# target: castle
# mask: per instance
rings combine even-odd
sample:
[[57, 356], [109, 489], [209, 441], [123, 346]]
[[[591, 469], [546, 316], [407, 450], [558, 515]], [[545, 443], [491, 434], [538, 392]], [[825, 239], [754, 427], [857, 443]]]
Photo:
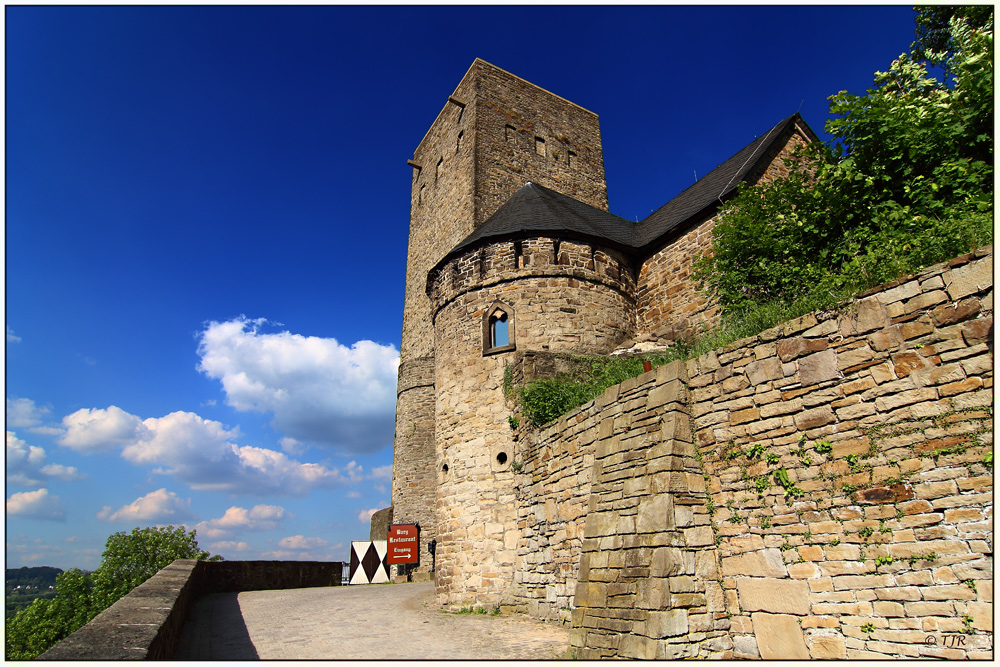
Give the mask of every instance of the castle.
[[[579, 657], [689, 657], [846, 658], [925, 655], [914, 636], [893, 635], [877, 643], [858, 637], [862, 618], [894, 632], [952, 628], [956, 623], [919, 618], [962, 615], [985, 629], [992, 619], [992, 588], [968, 595], [916, 560], [926, 552], [945, 555], [958, 580], [992, 580], [992, 548], [984, 522], [992, 513], [992, 473], [981, 462], [992, 441], [992, 357], [986, 346], [992, 326], [992, 248], [866, 295], [848, 315], [810, 315], [688, 362], [676, 362], [646, 373], [535, 432], [516, 425], [504, 384], [554, 374], [569, 354], [609, 354], [650, 342], [667, 343], [716, 318], [716, 310], [691, 280], [692, 262], [709, 247], [715, 214], [742, 183], [757, 184], [785, 174], [784, 157], [817, 137], [797, 113], [781, 121], [637, 224], [610, 213], [597, 115], [477, 58], [414, 151], [404, 313], [397, 394], [392, 507], [373, 517], [373, 536], [387, 523], [420, 523], [420, 572], [431, 569], [427, 543], [436, 541], [435, 583], [439, 601], [451, 607], [510, 608], [574, 622], [571, 642]], [[908, 557], [913, 572], [870, 577], [876, 558]], [[923, 585], [949, 607], [904, 608], [903, 600], [920, 600]], [[926, 456], [936, 443], [962, 449], [943, 464]], [[901, 444], [889, 437], [920, 419], [941, 420], [930, 430], [922, 421]], [[983, 657], [993, 650], [969, 645], [960, 657]], [[851, 562], [872, 553], [868, 567]], [[872, 524], [882, 533], [871, 543]]]
[[454, 599], [495, 605], [512, 583], [517, 528], [509, 507], [511, 468], [517, 458], [502, 390], [504, 370], [517, 352], [606, 354], [645, 333], [667, 337], [711, 318], [713, 310], [689, 279], [693, 259], [709, 245], [714, 214], [740, 183], [769, 178], [783, 169], [782, 157], [795, 145], [816, 138], [798, 114], [785, 119], [638, 224], [609, 213], [600, 130], [597, 115], [477, 58], [414, 152], [409, 241], [397, 406], [392, 502], [394, 522], [420, 522], [422, 555], [429, 541], [438, 538], [438, 570], [449, 573], [457, 556], [470, 559], [458, 571], [496, 568], [496, 576], [478, 583], [475, 595], [457, 595]]

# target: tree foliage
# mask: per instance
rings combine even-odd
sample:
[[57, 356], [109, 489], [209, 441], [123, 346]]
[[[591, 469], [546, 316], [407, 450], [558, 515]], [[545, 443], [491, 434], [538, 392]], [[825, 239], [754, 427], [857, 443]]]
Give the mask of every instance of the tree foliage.
[[[946, 24], [921, 10], [917, 20], [927, 36], [921, 54], [947, 74], [941, 81], [928, 74], [928, 64], [904, 53], [884, 72], [876, 72], [873, 86], [862, 96], [842, 91], [830, 98], [831, 119], [825, 130], [835, 138], [831, 146], [816, 143], [798, 151], [788, 162], [790, 175], [759, 187], [744, 187], [720, 212], [713, 233], [713, 252], [696, 263], [696, 276], [717, 299], [725, 314], [744, 312], [765, 303], [813, 300], [818, 308], [850, 294], [992, 242], [993, 124], [993, 53], [992, 12], [979, 24], [954, 11]], [[947, 40], [932, 28], [933, 24], [947, 33]], [[932, 51], [943, 43], [948, 51]]]
[[221, 560], [198, 548], [195, 531], [167, 527], [135, 528], [131, 533], [119, 532], [108, 537], [100, 566], [90, 575], [74, 568], [57, 575], [54, 599], [37, 599], [28, 607], [6, 622], [5, 652], [7, 660], [31, 660], [78, 629], [158, 571], [178, 558]]
[[195, 530], [185, 531], [183, 527], [165, 526], [166, 527], [134, 528], [131, 533], [117, 532], [108, 538], [100, 566], [93, 572], [94, 596], [105, 609], [161, 569], [177, 559], [217, 560], [221, 557], [213, 557], [206, 551], [199, 549]]

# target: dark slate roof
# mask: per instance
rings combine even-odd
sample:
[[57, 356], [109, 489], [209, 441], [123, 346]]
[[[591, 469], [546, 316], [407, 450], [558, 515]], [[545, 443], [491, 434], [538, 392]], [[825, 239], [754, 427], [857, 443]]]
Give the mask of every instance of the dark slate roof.
[[688, 222], [719, 206], [724, 200], [735, 193], [740, 183], [744, 181], [756, 181], [772, 159], [771, 150], [784, 142], [797, 121], [806, 128], [811, 140], [817, 140], [815, 135], [797, 113], [784, 119], [723, 163], [640, 222], [640, 236], [637, 245], [641, 247], [650, 245], [672, 231], [684, 226]]
[[573, 198], [529, 181], [523, 186], [481, 226], [452, 250], [451, 256], [487, 239], [517, 235], [539, 235], [545, 233], [552, 233], [562, 237], [574, 237], [591, 238], [608, 241], [625, 249], [634, 248], [637, 228], [636, 223], [581, 202]]
[[452, 257], [480, 243], [492, 239], [551, 234], [558, 237], [596, 240], [632, 254], [643, 254], [653, 249], [659, 240], [711, 212], [736, 191], [740, 182], [757, 180], [770, 161], [772, 149], [782, 145], [797, 122], [804, 127], [811, 140], [818, 139], [797, 113], [780, 122], [695, 183], [638, 223], [630, 221], [534, 183], [525, 184], [481, 226], [454, 248], [438, 263], [439, 268]]

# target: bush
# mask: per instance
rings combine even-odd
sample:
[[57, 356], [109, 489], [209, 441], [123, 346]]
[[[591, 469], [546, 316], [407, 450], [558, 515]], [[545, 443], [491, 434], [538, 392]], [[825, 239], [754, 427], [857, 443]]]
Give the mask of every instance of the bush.
[[992, 17], [976, 25], [956, 14], [947, 25], [946, 52], [926, 52], [931, 64], [944, 68], [943, 81], [929, 76], [928, 65], [904, 53], [884, 72], [876, 72], [874, 85], [862, 96], [843, 91], [831, 97], [830, 111], [837, 116], [825, 128], [835, 138], [831, 147], [817, 143], [800, 150], [786, 162], [791, 174], [768, 184], [743, 188], [719, 213], [713, 233], [713, 250], [696, 262], [695, 277], [719, 304], [724, 318], [775, 303], [790, 305], [806, 300], [814, 305], [836, 303], [852, 294], [992, 243], [993, 195]]

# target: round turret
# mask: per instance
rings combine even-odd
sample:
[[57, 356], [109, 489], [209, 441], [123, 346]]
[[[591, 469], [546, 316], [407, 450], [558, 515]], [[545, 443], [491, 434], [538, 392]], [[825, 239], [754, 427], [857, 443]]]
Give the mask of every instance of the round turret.
[[468, 248], [437, 266], [429, 275], [427, 291], [431, 301], [436, 357], [436, 450], [438, 489], [436, 512], [438, 517], [437, 586], [447, 605], [491, 607], [509, 602], [519, 537], [513, 479], [520, 462], [508, 419], [512, 415], [504, 394], [504, 373], [520, 353], [532, 351], [584, 354], [605, 354], [635, 333], [634, 269], [624, 256], [611, 248], [549, 237], [522, 237], [508, 240], [496, 240]]

